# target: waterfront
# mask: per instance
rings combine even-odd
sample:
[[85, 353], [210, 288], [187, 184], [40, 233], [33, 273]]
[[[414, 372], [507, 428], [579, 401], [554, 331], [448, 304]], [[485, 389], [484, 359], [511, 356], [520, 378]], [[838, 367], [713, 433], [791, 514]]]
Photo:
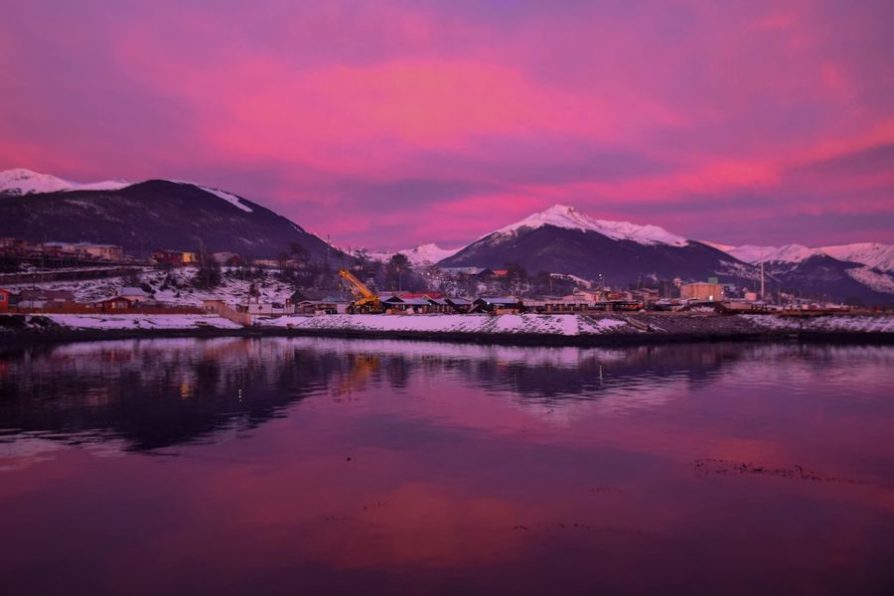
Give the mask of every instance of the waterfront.
[[314, 338], [185, 338], [81, 343], [10, 351], [0, 356], [0, 570], [11, 593], [410, 593], [519, 594], [670, 591], [717, 592], [883, 593], [894, 583], [890, 554], [894, 548], [893, 347], [745, 343], [596, 348], [545, 348]]

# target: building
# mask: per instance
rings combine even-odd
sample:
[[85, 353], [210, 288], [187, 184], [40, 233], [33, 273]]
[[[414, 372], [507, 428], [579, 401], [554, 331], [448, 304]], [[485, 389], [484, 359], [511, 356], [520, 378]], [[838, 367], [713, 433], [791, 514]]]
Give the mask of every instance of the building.
[[114, 297], [90, 303], [88, 307], [105, 312], [118, 312], [127, 311], [131, 309], [133, 305], [129, 299], [121, 296]]
[[393, 313], [414, 314], [425, 314], [433, 311], [433, 307], [430, 299], [422, 297], [402, 297], [397, 295], [393, 295], [382, 300], [382, 305], [389, 311]]
[[80, 243], [75, 247], [79, 252], [83, 252], [86, 256], [102, 260], [113, 261], [119, 261], [124, 259], [124, 251], [121, 246], [106, 244], [98, 244]]
[[18, 305], [19, 309], [51, 310], [62, 308], [75, 300], [74, 294], [70, 291], [58, 290], [25, 289], [19, 294]]
[[153, 253], [151, 258], [156, 264], [172, 266], [183, 266], [194, 265], [198, 263], [198, 256], [195, 252], [175, 250], [166, 250], [157, 250]]
[[684, 284], [680, 286], [681, 299], [685, 300], [708, 301], [720, 301], [724, 299], [724, 285], [714, 282], [693, 282], [695, 283]]
[[294, 314], [316, 315], [323, 314], [346, 314], [350, 306], [350, 302], [338, 296], [328, 296], [318, 299], [306, 299], [294, 303]]
[[529, 312], [552, 314], [573, 313], [586, 312], [593, 307], [593, 302], [581, 297], [577, 295], [570, 295], [560, 298], [547, 298], [536, 300], [531, 300], [525, 299], [524, 303], [525, 309]]
[[4, 312], [8, 311], [11, 305], [13, 294], [11, 291], [1, 288], [0, 289], [0, 312]]
[[448, 297], [443, 300], [453, 308], [454, 312], [461, 313], [467, 313], [471, 310], [473, 303], [470, 299], [459, 297]]
[[518, 298], [512, 297], [482, 297], [475, 300], [469, 312], [486, 312], [496, 314], [509, 314], [518, 313], [523, 310], [523, 304]]

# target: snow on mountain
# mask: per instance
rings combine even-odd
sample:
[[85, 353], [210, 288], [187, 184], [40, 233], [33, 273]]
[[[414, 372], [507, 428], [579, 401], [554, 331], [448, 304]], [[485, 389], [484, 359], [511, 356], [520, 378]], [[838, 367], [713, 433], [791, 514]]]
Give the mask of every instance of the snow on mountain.
[[131, 182], [110, 180], [91, 183], [78, 183], [66, 180], [50, 175], [38, 173], [22, 168], [16, 168], [0, 172], [0, 195], [7, 195], [18, 196], [63, 191], [86, 190], [117, 190], [129, 186]]
[[875, 291], [883, 293], [894, 294], [894, 275], [887, 273], [881, 273], [868, 266], [851, 268], [847, 272], [852, 278]]
[[556, 204], [545, 211], [534, 214], [516, 223], [506, 226], [487, 236], [494, 235], [511, 235], [522, 229], [534, 229], [547, 226], [590, 232], [596, 232], [615, 240], [624, 240], [631, 241], [644, 245], [651, 245], [662, 244], [676, 246], [684, 246], [688, 244], [688, 239], [673, 234], [657, 226], [651, 225], [640, 225], [627, 222], [610, 221], [594, 219], [579, 212], [573, 207]]
[[445, 249], [433, 243], [428, 243], [416, 247], [412, 249], [397, 251], [401, 254], [405, 255], [414, 266], [432, 265], [457, 253], [461, 249]]
[[[435, 265], [434, 264], [457, 253], [462, 248], [450, 249], [442, 248], [436, 244], [432, 243], [427, 243], [411, 249], [406, 249], [392, 252], [384, 251], [364, 251], [366, 257], [374, 261], [387, 262], [396, 254], [401, 254], [407, 257], [410, 262], [414, 267]], [[361, 252], [355, 250], [351, 253], [358, 257]]]
[[[0, 195], [18, 196], [56, 192], [81, 191], [98, 191], [119, 190], [134, 184], [123, 180], [111, 180], [89, 183], [78, 183], [62, 179], [51, 175], [38, 173], [22, 168], [16, 168], [0, 172]], [[236, 195], [214, 188], [200, 185], [187, 181], [169, 180], [178, 184], [192, 185], [225, 201], [244, 212], [251, 213], [252, 209], [247, 205]]]
[[877, 243], [861, 243], [813, 248], [797, 244], [790, 244], [779, 247], [750, 245], [732, 246], [715, 243], [706, 243], [717, 248], [746, 263], [756, 264], [762, 262], [775, 262], [798, 263], [816, 255], [825, 255], [840, 261], [859, 263], [868, 267], [888, 272], [894, 271], [894, 245], [888, 245]]
[[879, 243], [854, 243], [856, 244], [840, 245], [823, 247], [819, 250], [832, 257], [839, 260], [859, 263], [885, 272], [894, 272], [894, 245], [887, 245]]
[[[797, 244], [789, 244], [781, 247], [746, 245], [721, 249], [736, 258], [747, 263], [774, 262], [780, 262], [795, 263], [800, 262], [812, 256], [823, 253], [818, 249], [813, 249]], [[721, 244], [714, 247], [720, 248]]]
[[195, 186], [200, 189], [213, 195], [231, 204], [242, 211], [249, 213], [254, 212], [248, 205], [244, 204], [238, 196], [221, 190], [184, 181], [175, 181], [179, 184], [183, 184]]

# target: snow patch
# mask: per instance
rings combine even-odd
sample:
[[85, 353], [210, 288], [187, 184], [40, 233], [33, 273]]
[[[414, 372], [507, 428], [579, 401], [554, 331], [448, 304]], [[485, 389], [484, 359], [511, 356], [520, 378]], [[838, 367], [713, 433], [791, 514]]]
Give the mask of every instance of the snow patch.
[[797, 263], [817, 255], [825, 255], [840, 261], [857, 263], [886, 272], [894, 271], [894, 245], [889, 245], [878, 243], [860, 243], [812, 248], [797, 244], [790, 244], [779, 247], [752, 245], [731, 246], [718, 243], [706, 242], [704, 243], [723, 251], [744, 262], [752, 264], [757, 264], [761, 262], [780, 262]]
[[839, 260], [859, 263], [878, 270], [886, 272], [894, 272], [894, 245], [889, 245], [878, 243], [857, 243], [845, 245], [827, 246], [820, 249], [825, 254]]
[[129, 181], [117, 180], [111, 180], [89, 183], [79, 183], [66, 180], [50, 175], [38, 173], [22, 168], [16, 168], [0, 172], [0, 194], [18, 196], [65, 191], [90, 190], [118, 190], [131, 185]]
[[[790, 244], [779, 247], [750, 245], [744, 245], [736, 247], [728, 247], [725, 252], [745, 263], [758, 264], [762, 262], [777, 262], [798, 263], [816, 255], [823, 254], [821, 250], [810, 248], [797, 244]], [[714, 245], [718, 248], [723, 245]]]
[[254, 211], [247, 205], [242, 202], [241, 198], [236, 195], [218, 189], [194, 184], [186, 182], [182, 182], [182, 184], [191, 184], [202, 190], [218, 197], [231, 204], [242, 211], [249, 213]]
[[157, 315], [135, 314], [95, 315], [69, 314], [48, 314], [47, 317], [60, 326], [77, 329], [115, 330], [130, 329], [162, 329], [166, 330], [183, 329], [199, 329], [205, 327], [211, 327], [221, 329], [241, 329], [241, 325], [215, 315]]
[[847, 270], [848, 275], [860, 283], [877, 292], [894, 294], [894, 275], [876, 270], [868, 267], [860, 267]]

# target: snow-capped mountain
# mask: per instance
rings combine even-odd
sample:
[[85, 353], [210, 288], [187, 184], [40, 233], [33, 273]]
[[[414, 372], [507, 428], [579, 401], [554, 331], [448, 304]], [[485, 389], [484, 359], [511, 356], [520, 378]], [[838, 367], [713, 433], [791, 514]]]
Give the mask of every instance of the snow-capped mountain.
[[595, 232], [614, 240], [624, 240], [646, 245], [664, 244], [674, 246], [685, 246], [689, 241], [685, 238], [671, 233], [657, 226], [651, 225], [640, 225], [627, 222], [611, 221], [595, 219], [579, 212], [573, 207], [557, 204], [544, 211], [534, 214], [520, 221], [502, 228], [485, 236], [517, 234], [520, 230], [531, 230], [546, 226], [586, 232]]
[[[131, 186], [136, 183], [123, 180], [110, 180], [88, 183], [79, 183], [66, 180], [51, 175], [34, 172], [23, 168], [0, 171], [0, 196], [20, 196], [59, 192], [84, 191], [107, 191], [120, 190]], [[251, 208], [238, 196], [218, 189], [180, 180], [168, 180], [173, 183], [194, 186], [215, 196], [231, 204], [242, 211], [251, 212]]]
[[541, 271], [574, 275], [591, 280], [600, 278], [614, 285], [626, 284], [651, 277], [669, 279], [677, 277], [703, 279], [712, 276], [732, 276], [738, 262], [723, 251], [669, 232], [658, 226], [609, 221], [592, 218], [569, 206], [557, 205], [487, 235], [440, 262], [442, 267], [462, 267], [469, 266], [501, 268], [510, 263], [522, 264], [531, 274]]
[[[392, 252], [384, 251], [363, 251], [363, 255], [373, 260], [383, 262], [387, 262], [396, 254], [401, 254], [407, 257], [410, 263], [415, 267], [424, 267], [433, 265], [444, 259], [448, 258], [458, 252], [461, 248], [451, 249], [442, 248], [434, 243], [423, 244], [411, 249], [406, 249]], [[353, 251], [354, 256], [359, 256], [361, 251]]]
[[856, 262], [881, 271], [894, 272], [894, 245], [867, 242], [823, 247], [819, 250], [828, 255], [841, 261]]
[[844, 262], [857, 263], [885, 272], [894, 272], [894, 245], [889, 245], [878, 243], [860, 243], [812, 248], [797, 244], [790, 244], [779, 247], [750, 245], [734, 246], [710, 243], [715, 247], [746, 263], [756, 264], [761, 262], [798, 263], [815, 256], [825, 255]]
[[762, 262], [784, 262], [793, 263], [800, 262], [817, 254], [821, 254], [818, 249], [813, 249], [797, 244], [790, 244], [779, 247], [749, 245], [735, 246], [725, 246], [721, 249], [743, 262], [754, 264]]
[[18, 169], [0, 172], [0, 237], [12, 237], [35, 242], [53, 241], [94, 242], [120, 245], [131, 255], [144, 256], [158, 248], [233, 252], [246, 257], [275, 258], [291, 252], [299, 244], [315, 258], [325, 256], [336, 261], [345, 258], [343, 254], [288, 219], [244, 198], [228, 192], [182, 181], [152, 180], [137, 183], [111, 182], [88, 184], [73, 183], [48, 175]]
[[778, 247], [746, 245], [738, 246], [689, 240], [657, 226], [608, 221], [592, 218], [571, 207], [556, 205], [486, 235], [438, 264], [443, 267], [460, 267], [469, 266], [501, 268], [510, 263], [519, 263], [531, 273], [542, 271], [575, 275], [590, 280], [602, 279], [611, 285], [620, 286], [650, 279], [704, 280], [711, 277], [740, 286], [755, 288], [759, 277], [758, 263], [765, 262], [769, 287], [804, 296], [869, 304], [890, 304], [894, 290], [894, 275], [870, 267], [890, 265], [891, 254], [885, 245], [850, 245], [843, 247], [810, 248], [795, 244]]
[[111, 180], [89, 183], [79, 183], [66, 180], [50, 175], [38, 173], [22, 168], [9, 169], [11, 170], [0, 171], [0, 196], [17, 196], [55, 192], [59, 192], [79, 190], [117, 190], [128, 186], [132, 183], [121, 180]]
[[428, 243], [407, 250], [397, 251], [407, 257], [411, 264], [421, 266], [433, 265], [457, 253], [462, 248], [450, 249], [443, 248], [433, 243]]

